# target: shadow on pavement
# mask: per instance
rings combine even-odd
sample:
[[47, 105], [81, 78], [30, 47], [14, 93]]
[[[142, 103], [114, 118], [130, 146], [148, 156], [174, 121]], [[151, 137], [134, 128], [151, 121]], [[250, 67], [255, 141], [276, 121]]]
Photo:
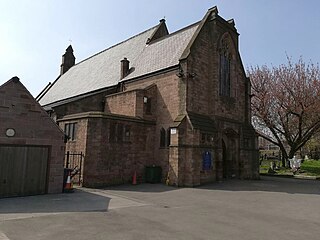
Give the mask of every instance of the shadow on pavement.
[[281, 192], [293, 194], [313, 194], [320, 195], [320, 181], [314, 180], [307, 180], [286, 178], [274, 177], [268, 177], [264, 176], [259, 180], [240, 180], [232, 179], [217, 183], [208, 184], [203, 186], [200, 186], [199, 189], [217, 190], [232, 191], [252, 191], [275, 192]]
[[154, 193], [159, 193], [172, 191], [180, 189], [178, 187], [168, 186], [164, 184], [160, 183], [153, 184], [149, 183], [141, 183], [143, 184], [134, 185], [130, 185], [128, 184], [124, 185], [112, 186], [104, 188], [103, 187], [104, 190], [123, 191], [129, 191], [136, 192], [149, 193], [147, 192]]
[[[218, 190], [235, 191], [254, 191], [277, 192], [283, 192], [293, 194], [320, 194], [320, 181], [316, 180], [307, 180], [287, 178], [273, 177], [261, 176], [261, 180], [246, 180], [230, 179], [220, 182], [216, 182], [196, 187], [193, 188], [197, 189]], [[183, 188], [174, 187], [163, 184], [151, 184], [143, 183], [145, 184], [133, 185], [125, 185], [113, 186], [103, 189], [108, 190], [123, 192], [152, 193], [157, 193], [168, 192], [178, 190]]]
[[101, 196], [83, 191], [79, 189], [75, 189], [74, 193], [49, 194], [45, 195], [30, 196], [24, 197], [4, 198], [0, 199], [0, 214], [17, 213], [48, 213], [71, 212], [88, 212], [107, 211], [109, 206], [110, 198], [105, 196]]

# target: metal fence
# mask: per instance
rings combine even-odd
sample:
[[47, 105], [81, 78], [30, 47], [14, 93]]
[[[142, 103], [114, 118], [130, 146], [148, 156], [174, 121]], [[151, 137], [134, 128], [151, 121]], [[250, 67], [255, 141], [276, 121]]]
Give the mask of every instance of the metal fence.
[[82, 152], [78, 153], [72, 153], [68, 151], [67, 152], [65, 155], [65, 168], [72, 169], [71, 174], [72, 182], [81, 186], [83, 181], [83, 171], [84, 155]]

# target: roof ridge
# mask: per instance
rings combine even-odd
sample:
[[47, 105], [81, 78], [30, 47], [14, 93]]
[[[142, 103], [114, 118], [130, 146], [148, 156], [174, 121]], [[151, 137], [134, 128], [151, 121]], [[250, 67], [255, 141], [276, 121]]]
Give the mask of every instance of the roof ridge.
[[196, 22], [191, 24], [187, 26], [177, 30], [176, 31], [164, 36], [153, 41], [149, 44], [147, 45], [151, 45], [157, 42], [165, 39], [180, 33], [181, 32], [185, 31], [199, 24], [202, 21], [198, 21]]
[[82, 60], [74, 65], [75, 66], [96, 56], [104, 52], [113, 48], [126, 42], [143, 34], [156, 28], [159, 24], [157, 24], [157, 25], [150, 28], [129, 38], [120, 42], [105, 49], [86, 58]]

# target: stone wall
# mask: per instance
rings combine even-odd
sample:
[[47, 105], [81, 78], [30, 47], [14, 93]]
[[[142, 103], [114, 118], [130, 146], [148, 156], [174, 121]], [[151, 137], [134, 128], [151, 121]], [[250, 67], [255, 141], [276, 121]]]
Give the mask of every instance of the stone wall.
[[[25, 87], [21, 84], [18, 78], [9, 81], [0, 87], [0, 144], [18, 145], [49, 146], [50, 149], [48, 169], [47, 193], [58, 193], [62, 191], [63, 173], [63, 164], [65, 147], [64, 140], [64, 134], [37, 102], [35, 100]], [[12, 137], [6, 137], [6, 131], [9, 127], [15, 129], [15, 135]]]
[[63, 116], [80, 113], [91, 111], [104, 111], [105, 103], [105, 96], [117, 92], [117, 86], [114, 86], [101, 92], [84, 97], [79, 97], [79, 99], [75, 99], [75, 100], [53, 107], [56, 116], [56, 120], [57, 120], [63, 117]]
[[[210, 133], [203, 130], [194, 128], [191, 123], [184, 126], [184, 130], [187, 134], [178, 143], [179, 148], [172, 146], [170, 150], [169, 160], [172, 172], [172, 178], [176, 177], [177, 179], [171, 182], [175, 185], [193, 186], [226, 178], [256, 178], [258, 174], [256, 152], [257, 146], [254, 144], [255, 134], [250, 122], [251, 120], [250, 111], [248, 111], [249, 101], [248, 80], [245, 75], [240, 57], [238, 51], [238, 35], [233, 25], [217, 17], [214, 21], [207, 21], [204, 25], [194, 41], [187, 59], [182, 65], [183, 72], [182, 81], [187, 84], [185, 88], [186, 96], [186, 111], [203, 115], [211, 118], [215, 123], [215, 133]], [[230, 96], [220, 96], [219, 91], [219, 83], [220, 49], [221, 39], [226, 38], [230, 41], [231, 65], [230, 72], [231, 88]], [[204, 151], [210, 151], [213, 159], [211, 170], [203, 170], [202, 165]], [[212, 142], [202, 143], [201, 138], [202, 134], [211, 134], [213, 138]], [[253, 143], [249, 146], [244, 146], [244, 137]], [[243, 128], [251, 128], [245, 137]], [[222, 142], [224, 142], [226, 149], [223, 150]], [[185, 84], [180, 84], [181, 90]], [[179, 95], [183, 99], [183, 92]]]
[[[245, 118], [245, 85], [246, 77], [244, 72], [243, 72], [241, 60], [239, 56], [237, 47], [238, 35], [235, 30], [222, 20], [208, 21], [203, 27], [193, 45], [188, 60], [188, 72], [194, 74], [194, 77], [189, 77], [188, 81], [187, 104], [187, 110], [196, 113], [208, 115], [213, 118], [217, 116], [230, 119], [236, 121], [243, 122]], [[230, 72], [231, 76], [231, 92], [230, 96], [219, 96], [219, 74], [220, 58], [219, 51], [221, 38], [227, 35], [230, 41], [231, 63], [231, 68]]]
[[125, 83], [125, 87], [127, 91], [138, 89], [144, 89], [146, 96], [151, 98], [152, 101], [151, 106], [152, 110], [150, 115], [144, 115], [144, 119], [155, 120], [156, 124], [154, 127], [154, 140], [153, 144], [154, 160], [155, 164], [162, 167], [163, 179], [161, 180], [165, 181], [167, 177], [169, 168], [169, 146], [160, 147], [160, 132], [161, 128], [167, 130], [174, 125], [175, 120], [182, 111], [180, 107], [182, 99], [180, 95], [181, 80], [176, 75], [179, 69], [174, 69], [171, 71], [143, 79], [139, 79], [139, 81], [134, 81]]
[[[62, 126], [68, 123], [76, 123], [78, 126], [75, 141], [67, 141], [66, 150], [75, 150], [83, 152], [84, 156], [83, 175], [83, 186], [90, 187], [98, 187], [131, 182], [135, 170], [139, 181], [144, 181], [144, 173], [145, 167], [155, 165], [153, 148], [154, 138], [154, 129], [155, 123], [150, 121], [145, 121], [140, 119], [110, 114], [105, 114], [101, 112], [90, 112], [86, 113], [67, 116], [58, 123]], [[114, 131], [110, 128], [114, 127]]]

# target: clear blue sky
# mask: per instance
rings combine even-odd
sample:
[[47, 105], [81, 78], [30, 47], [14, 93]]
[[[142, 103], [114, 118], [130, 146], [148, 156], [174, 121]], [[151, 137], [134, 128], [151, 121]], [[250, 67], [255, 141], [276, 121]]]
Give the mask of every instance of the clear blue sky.
[[240, 37], [240, 51], [245, 68], [251, 65], [278, 65], [286, 62], [286, 53], [296, 61], [301, 55], [305, 61], [320, 62], [320, 0], [314, 0], [154, 0], [14, 0], [0, 0], [0, 85], [14, 76], [18, 76], [22, 82], [35, 97], [49, 81], [54, 81], [58, 75], [61, 62], [61, 57], [67, 47], [71, 42], [77, 62], [82, 60], [102, 50], [156, 25], [161, 18], [165, 17], [170, 33], [202, 19], [209, 7], [218, 6], [219, 15], [226, 19], [234, 18]]

